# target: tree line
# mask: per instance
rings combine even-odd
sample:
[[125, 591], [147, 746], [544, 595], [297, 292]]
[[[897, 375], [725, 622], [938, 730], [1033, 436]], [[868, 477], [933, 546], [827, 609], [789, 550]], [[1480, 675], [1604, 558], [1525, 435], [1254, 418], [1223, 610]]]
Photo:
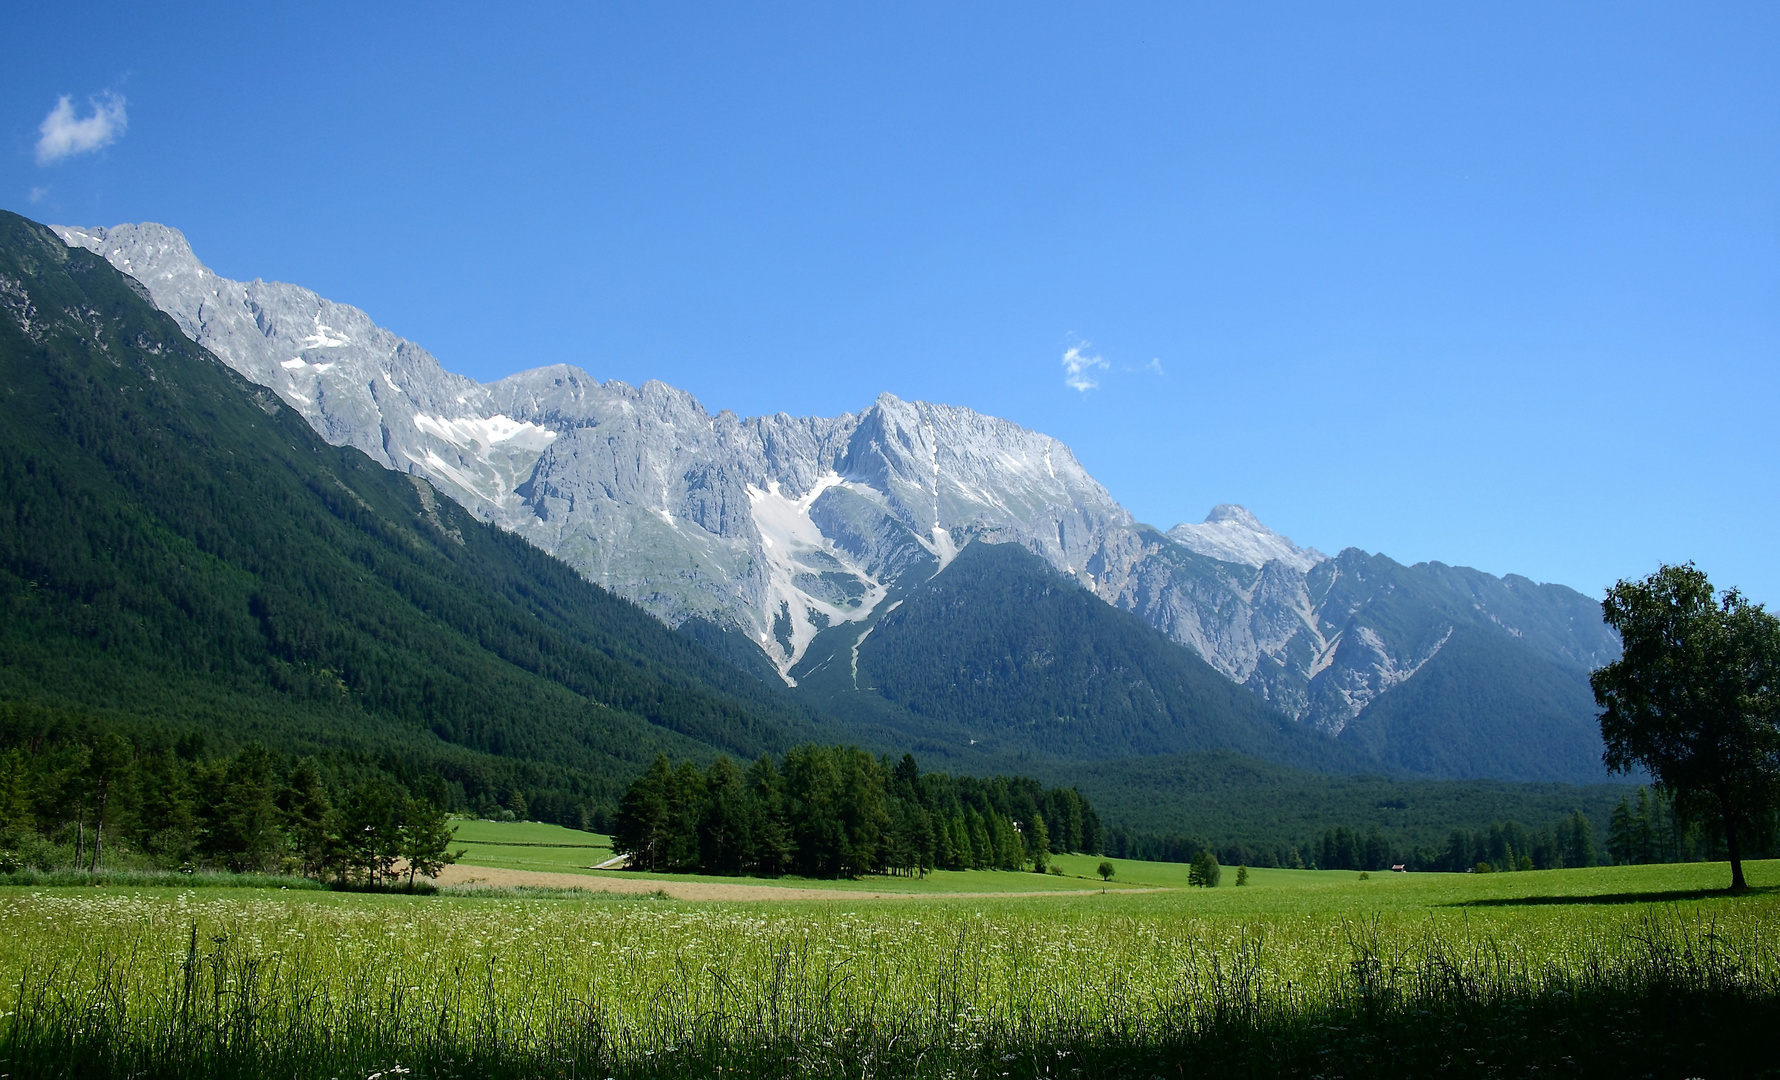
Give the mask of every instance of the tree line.
[[439, 790], [415, 792], [381, 770], [328, 768], [314, 756], [287, 760], [255, 741], [226, 753], [211, 752], [201, 732], [177, 737], [160, 730], [126, 732], [58, 723], [32, 725], [20, 719], [43, 719], [10, 706], [0, 714], [0, 871], [74, 869], [97, 873], [111, 868], [210, 869], [256, 873], [297, 874], [342, 885], [380, 887], [437, 873], [456, 858], [449, 849], [453, 831]]
[[895, 761], [853, 747], [809, 745], [790, 748], [780, 760], [764, 754], [744, 770], [725, 755], [702, 770], [688, 760], [674, 766], [663, 754], [624, 792], [612, 834], [613, 847], [637, 869], [768, 876], [849, 877], [868, 873], [921, 874], [934, 869], [1046, 870], [1053, 852], [1099, 852], [1104, 833], [1090, 802], [1075, 789], [1047, 788], [1031, 778], [999, 776], [982, 779], [921, 772], [912, 754]]

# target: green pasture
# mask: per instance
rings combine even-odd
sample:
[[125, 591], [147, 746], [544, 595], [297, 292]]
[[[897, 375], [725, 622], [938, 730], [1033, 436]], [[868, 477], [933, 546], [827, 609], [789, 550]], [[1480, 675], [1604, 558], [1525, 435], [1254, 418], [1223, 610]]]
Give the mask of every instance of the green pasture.
[[[609, 837], [536, 822], [502, 822], [462, 820], [454, 822], [457, 840], [451, 850], [464, 852], [459, 861], [464, 866], [579, 874], [598, 878], [651, 879], [829, 889], [837, 893], [890, 892], [906, 894], [1064, 892], [1103, 887], [1093, 870], [1100, 860], [1077, 857], [1082, 865], [1062, 876], [996, 871], [932, 871], [925, 877], [875, 876], [854, 880], [731, 877], [689, 874], [652, 874], [633, 871], [595, 871], [592, 867], [612, 857]], [[1113, 882], [1111, 889], [1130, 889], [1139, 885], [1133, 882]], [[1179, 868], [1183, 885], [1185, 867]], [[1132, 864], [1162, 866], [1173, 864]]]
[[499, 822], [469, 819], [452, 821], [456, 839], [450, 850], [464, 852], [459, 861], [466, 865], [557, 873], [577, 873], [613, 857], [609, 836], [570, 829], [559, 825], [536, 822]]
[[[542, 823], [465, 820], [455, 822], [463, 865], [580, 874], [597, 878], [674, 880], [827, 889], [841, 896], [869, 892], [941, 897], [949, 893], [996, 894], [1180, 890], [1194, 913], [1354, 913], [1458, 908], [1562, 906], [1591, 902], [1616, 905], [1684, 900], [1715, 902], [1715, 892], [1729, 883], [1729, 868], [1721, 862], [1482, 874], [1419, 874], [1250, 868], [1248, 885], [1236, 888], [1237, 867], [1225, 867], [1218, 889], [1189, 889], [1187, 864], [1110, 859], [1086, 855], [1057, 855], [1052, 860], [1063, 876], [1001, 871], [933, 871], [923, 878], [876, 876], [842, 881], [788, 877], [758, 878], [590, 870], [591, 866], [611, 857], [609, 837]], [[1746, 863], [1746, 873], [1758, 899], [1772, 887], [1780, 900], [1780, 861]], [[1101, 861], [1111, 861], [1115, 872], [1104, 884], [1096, 872]]]
[[[1344, 1075], [1361, 1075], [1388, 1048], [1400, 1074], [1503, 1075], [1561, 1067], [1567, 1055], [1602, 1054], [1656, 1076], [1708, 1075], [1733, 1050], [1780, 1019], [1780, 862], [1751, 864], [1752, 892], [1726, 897], [1723, 865], [1670, 865], [1486, 875], [1404, 875], [1255, 869], [1245, 887], [1183, 888], [1185, 867], [1114, 860], [1124, 890], [990, 897], [977, 881], [1041, 882], [1041, 875], [976, 872], [934, 882], [929, 895], [870, 900], [839, 885], [828, 899], [689, 903], [654, 896], [380, 895], [268, 889], [0, 887], [0, 978], [13, 995], [0, 1025], [0, 1073], [41, 1076], [367, 1077], [676, 1076], [1017, 1077], [1174, 1075], [1190, 1061], [1241, 1075], [1313, 1076], [1338, 1048]], [[1099, 858], [1065, 857], [1066, 872], [1092, 871]], [[581, 838], [529, 830], [549, 842]]]

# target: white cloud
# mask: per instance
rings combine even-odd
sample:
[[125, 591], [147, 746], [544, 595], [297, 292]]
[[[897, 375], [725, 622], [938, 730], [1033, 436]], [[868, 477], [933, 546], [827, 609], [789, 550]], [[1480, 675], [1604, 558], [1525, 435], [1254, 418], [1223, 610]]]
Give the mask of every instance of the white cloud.
[[1148, 369], [1152, 370], [1159, 375], [1165, 375], [1164, 369], [1159, 358], [1153, 358], [1144, 366]]
[[1108, 368], [1108, 363], [1101, 357], [1084, 355], [1082, 351], [1085, 344], [1071, 347], [1064, 353], [1061, 361], [1066, 373], [1065, 384], [1071, 388], [1081, 392], [1096, 388], [1099, 384], [1097, 379], [1091, 374], [1094, 370]]
[[34, 204], [39, 202], [49, 194], [50, 188], [47, 186], [36, 186], [31, 189], [29, 195], [29, 202]]
[[77, 118], [71, 97], [64, 94], [40, 125], [40, 137], [36, 149], [36, 159], [39, 165], [49, 165], [70, 156], [94, 151], [108, 145], [123, 135], [127, 127], [126, 102], [120, 95], [109, 92], [98, 98], [89, 99], [93, 114], [84, 118]]

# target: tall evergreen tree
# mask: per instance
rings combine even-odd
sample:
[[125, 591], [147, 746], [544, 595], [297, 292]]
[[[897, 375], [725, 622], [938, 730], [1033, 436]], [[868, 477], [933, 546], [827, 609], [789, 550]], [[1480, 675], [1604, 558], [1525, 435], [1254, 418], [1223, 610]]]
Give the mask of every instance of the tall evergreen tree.
[[407, 864], [409, 890], [413, 888], [417, 874], [437, 878], [445, 866], [453, 864], [463, 852], [452, 853], [449, 848], [455, 834], [444, 809], [425, 799], [409, 799], [406, 804], [400, 829], [399, 855]]
[[1046, 873], [1050, 864], [1050, 834], [1043, 815], [1034, 813], [1026, 835], [1029, 857], [1035, 873]]
[[1598, 858], [1596, 849], [1594, 828], [1587, 816], [1579, 809], [1574, 811], [1570, 819], [1569, 845], [1565, 858], [1568, 866], [1585, 867], [1595, 865]]
[[266, 747], [254, 742], [243, 748], [212, 783], [216, 791], [203, 839], [204, 849], [235, 871], [266, 871], [275, 869], [283, 848], [280, 814], [275, 800], [279, 789], [276, 763]]
[[93, 803], [94, 827], [91, 870], [96, 873], [103, 869], [104, 829], [114, 796], [120, 788], [127, 786], [132, 776], [134, 751], [130, 744], [115, 732], [105, 732], [94, 740], [87, 764], [87, 788]]
[[291, 846], [305, 875], [320, 878], [331, 868], [343, 869], [340, 864], [344, 852], [339, 839], [334, 812], [314, 758], [303, 758], [296, 766], [286, 780], [279, 802]]

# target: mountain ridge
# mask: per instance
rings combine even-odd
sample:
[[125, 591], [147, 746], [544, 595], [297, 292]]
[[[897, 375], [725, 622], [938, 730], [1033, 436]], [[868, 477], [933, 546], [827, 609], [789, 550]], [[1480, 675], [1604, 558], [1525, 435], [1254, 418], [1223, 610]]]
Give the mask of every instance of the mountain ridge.
[[485, 385], [446, 372], [428, 352], [377, 327], [364, 313], [292, 285], [230, 282], [204, 269], [176, 229], [139, 224], [103, 229], [56, 228], [65, 242], [94, 251], [138, 279], [187, 334], [287, 401], [329, 442], [358, 446], [387, 467], [426, 477], [479, 517], [515, 532], [673, 626], [707, 624], [753, 641], [788, 685], [796, 685], [816, 642], [850, 634], [855, 653], [895, 594], [943, 570], [963, 547], [976, 542], [1019, 544], [1114, 607], [1131, 612], [1291, 717], [1334, 736], [1417, 675], [1459, 628], [1477, 627], [1512, 638], [1530, 655], [1556, 659], [1577, 679], [1617, 652], [1593, 602], [1567, 589], [1426, 562], [1410, 567], [1350, 547], [1332, 557], [1294, 544], [1228, 503], [1165, 533], [1135, 521], [1056, 439], [962, 407], [903, 401], [885, 393], [864, 410], [831, 418], [710, 414], [689, 394], [653, 380], [635, 388], [564, 365], [521, 372]]
[[0, 484], [7, 507], [0, 533], [0, 701], [128, 718], [267, 742], [287, 751], [392, 759], [404, 773], [433, 770], [461, 789], [459, 803], [498, 805], [517, 789], [556, 820], [576, 821], [578, 809], [610, 807], [652, 753], [753, 755], [817, 737], [811, 712], [782, 689], [752, 679], [531, 545], [466, 513], [420, 478], [389, 472], [353, 448], [329, 446], [304, 419], [194, 342], [125, 276], [17, 215], [0, 213]]

